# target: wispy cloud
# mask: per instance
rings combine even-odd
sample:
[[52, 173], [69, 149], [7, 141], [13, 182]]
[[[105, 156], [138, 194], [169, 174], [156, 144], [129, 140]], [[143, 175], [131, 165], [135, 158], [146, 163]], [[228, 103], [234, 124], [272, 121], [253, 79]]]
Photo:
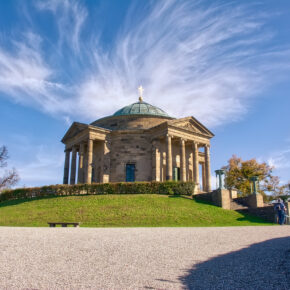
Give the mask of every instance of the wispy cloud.
[[39, 108], [48, 113], [56, 114], [55, 113], [63, 112], [64, 108], [62, 104], [65, 100], [64, 95], [65, 97], [66, 88], [60, 83], [53, 81], [54, 72], [44, 60], [35, 42], [37, 41], [41, 41], [39, 37], [30, 33], [26, 39], [26, 43], [14, 42], [13, 48], [18, 52], [8, 52], [0, 48], [0, 90], [4, 92], [17, 102], [19, 102]]
[[[66, 43], [66, 46], [72, 47], [75, 53], [80, 53], [80, 38], [81, 30], [87, 17], [87, 9], [76, 1], [64, 0], [51, 0], [47, 1], [36, 1], [36, 7], [41, 10], [46, 10], [51, 12], [55, 17], [58, 28], [59, 36], [59, 42], [60, 50]], [[65, 46], [65, 48], [63, 52], [67, 51]]]
[[272, 166], [276, 169], [283, 169], [290, 168], [290, 147], [280, 151], [274, 152], [267, 160], [269, 165]]
[[[34, 32], [29, 32], [25, 42], [13, 44], [17, 52], [8, 52], [0, 47], [0, 90], [11, 96], [17, 101], [35, 106], [46, 112], [58, 116], [65, 116], [65, 120], [81, 120], [92, 121], [96, 118], [111, 114], [122, 106], [134, 102], [137, 98], [136, 88], [141, 84], [145, 87], [145, 101], [161, 107], [172, 115], [177, 117], [193, 115], [210, 127], [219, 125], [236, 120], [245, 114], [252, 98], [275, 80], [269, 76], [275, 74], [279, 80], [283, 70], [290, 69], [285, 64], [290, 55], [289, 51], [282, 51], [277, 48], [263, 46], [273, 35], [263, 27], [270, 15], [257, 15], [253, 7], [219, 4], [203, 6], [201, 1], [148, 1], [144, 7], [132, 7], [114, 39], [106, 50], [99, 37], [102, 32], [96, 28], [91, 37], [82, 37], [82, 31], [86, 26], [89, 13], [84, 5], [76, 1], [61, 0], [35, 2], [39, 13], [52, 13], [59, 32], [57, 41], [58, 49], [53, 58], [49, 57], [41, 42], [45, 41], [45, 45], [51, 45], [54, 40], [44, 40]], [[67, 64], [63, 65], [68, 55], [70, 59]]]

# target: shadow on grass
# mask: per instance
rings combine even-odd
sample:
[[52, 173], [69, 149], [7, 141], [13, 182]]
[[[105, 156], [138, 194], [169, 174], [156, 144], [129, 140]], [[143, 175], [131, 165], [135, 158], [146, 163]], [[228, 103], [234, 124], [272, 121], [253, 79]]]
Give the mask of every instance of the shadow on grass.
[[212, 205], [214, 206], [212, 202], [204, 199], [198, 199], [193, 196], [192, 198], [192, 196], [182, 195], [174, 194], [176, 195], [170, 195], [167, 197], [172, 198], [183, 198], [189, 200], [194, 201], [198, 203]]
[[[244, 210], [240, 211], [240, 210], [235, 211], [242, 215], [243, 216], [236, 219], [236, 220], [241, 222], [246, 221], [253, 223], [257, 223], [273, 225], [273, 223], [269, 221], [258, 216], [256, 216]], [[197, 203], [211, 206], [217, 208], [219, 206], [214, 205], [211, 201], [204, 199], [187, 196], [177, 195], [170, 195], [169, 198], [184, 198], [189, 200], [194, 201]]]
[[63, 198], [71, 196], [88, 196], [86, 195], [65, 195], [61, 196], [55, 195], [50, 195], [52, 196], [38, 197], [23, 199], [18, 199], [6, 201], [0, 202], [0, 208], [3, 207], [18, 205], [24, 203], [31, 202], [39, 200], [44, 200], [58, 198]]
[[244, 216], [236, 219], [238, 220], [236, 221], [249, 221], [255, 223], [259, 223], [273, 225], [275, 224], [264, 219], [250, 214], [242, 213], [240, 213]]
[[185, 275], [178, 278], [183, 285], [183, 289], [290, 289], [290, 237], [279, 238], [271, 239], [264, 242], [254, 244], [246, 248], [215, 257], [203, 262], [194, 264], [191, 269], [185, 269]]
[[203, 199], [195, 198], [192, 199], [197, 202], [197, 203], [210, 205], [215, 206], [213, 203], [213, 202]]

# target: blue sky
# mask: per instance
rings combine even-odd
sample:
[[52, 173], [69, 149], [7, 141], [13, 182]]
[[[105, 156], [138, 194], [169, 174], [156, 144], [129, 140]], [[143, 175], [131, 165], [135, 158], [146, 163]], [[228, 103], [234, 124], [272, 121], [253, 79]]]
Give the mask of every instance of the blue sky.
[[290, 157], [290, 97], [290, 0], [265, 1], [148, 1], [144, 0], [126, 1], [109, 0], [97, 1], [0, 1], [0, 120], [1, 124], [0, 143], [7, 145], [10, 156], [9, 166], [18, 169], [21, 179], [18, 186], [28, 186], [61, 183], [63, 174], [64, 146], [60, 141], [73, 120], [88, 123], [101, 117], [110, 115], [123, 106], [133, 103], [138, 99], [137, 87], [142, 84], [145, 89], [144, 100], [163, 109], [171, 115], [177, 117], [194, 116], [207, 126], [216, 135], [212, 140], [211, 154], [212, 172], [226, 163], [233, 153], [245, 159], [256, 158], [276, 167], [274, 171], [284, 184], [289, 181]]

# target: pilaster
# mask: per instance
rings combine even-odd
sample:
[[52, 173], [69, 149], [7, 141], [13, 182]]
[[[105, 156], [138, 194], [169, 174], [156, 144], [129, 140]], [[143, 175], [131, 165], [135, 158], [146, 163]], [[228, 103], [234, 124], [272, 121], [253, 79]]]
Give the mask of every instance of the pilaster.
[[104, 140], [103, 143], [102, 150], [101, 165], [101, 182], [103, 183], [107, 183], [111, 180], [109, 180], [110, 172], [110, 150], [109, 145], [110, 147], [110, 142], [106, 140]]

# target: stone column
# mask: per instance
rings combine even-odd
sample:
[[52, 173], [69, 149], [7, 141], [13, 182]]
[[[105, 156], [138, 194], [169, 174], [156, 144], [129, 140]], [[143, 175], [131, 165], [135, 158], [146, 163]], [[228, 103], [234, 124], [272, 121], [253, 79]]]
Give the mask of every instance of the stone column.
[[105, 140], [103, 141], [99, 141], [102, 142], [101, 145], [101, 152], [99, 161], [100, 163], [100, 181], [98, 182], [103, 183], [104, 183], [104, 162], [105, 146]]
[[65, 152], [65, 158], [64, 169], [63, 184], [68, 184], [69, 173], [70, 161], [70, 150], [66, 149]]
[[71, 167], [70, 184], [75, 184], [76, 170], [76, 155], [77, 153], [76, 148], [77, 147], [73, 146], [72, 151]]
[[180, 141], [180, 169], [181, 177], [181, 181], [185, 182], [186, 180], [186, 166], [185, 149], [185, 140], [181, 138]]
[[152, 144], [152, 181], [160, 181], [160, 160], [161, 162], [159, 147], [159, 142], [155, 140], [154, 140]]
[[196, 191], [198, 191], [199, 185], [199, 166], [198, 149], [198, 144], [199, 143], [195, 142], [193, 144], [193, 159], [194, 157], [193, 163], [194, 161], [193, 165], [194, 177], [194, 181], [196, 184]]
[[78, 183], [84, 183], [84, 175], [83, 177], [84, 169], [83, 171], [84, 165], [84, 143], [82, 143], [80, 144], [79, 153], [79, 158], [78, 175]]
[[172, 180], [172, 152], [171, 135], [170, 137], [167, 133], [166, 138], [166, 171], [166, 180]]
[[87, 160], [86, 177], [86, 183], [91, 184], [92, 176], [92, 169], [93, 153], [93, 140], [89, 139], [88, 138], [87, 153]]
[[206, 191], [207, 189], [206, 190], [207, 185], [206, 180], [206, 176], [205, 163], [202, 163], [202, 191]]
[[206, 181], [206, 191], [209, 192], [211, 191], [211, 180], [210, 163], [210, 158], [209, 145], [205, 145], [205, 167], [206, 173], [205, 171]]
[[153, 141], [152, 144], [152, 181], [157, 181], [157, 150], [156, 141]]

